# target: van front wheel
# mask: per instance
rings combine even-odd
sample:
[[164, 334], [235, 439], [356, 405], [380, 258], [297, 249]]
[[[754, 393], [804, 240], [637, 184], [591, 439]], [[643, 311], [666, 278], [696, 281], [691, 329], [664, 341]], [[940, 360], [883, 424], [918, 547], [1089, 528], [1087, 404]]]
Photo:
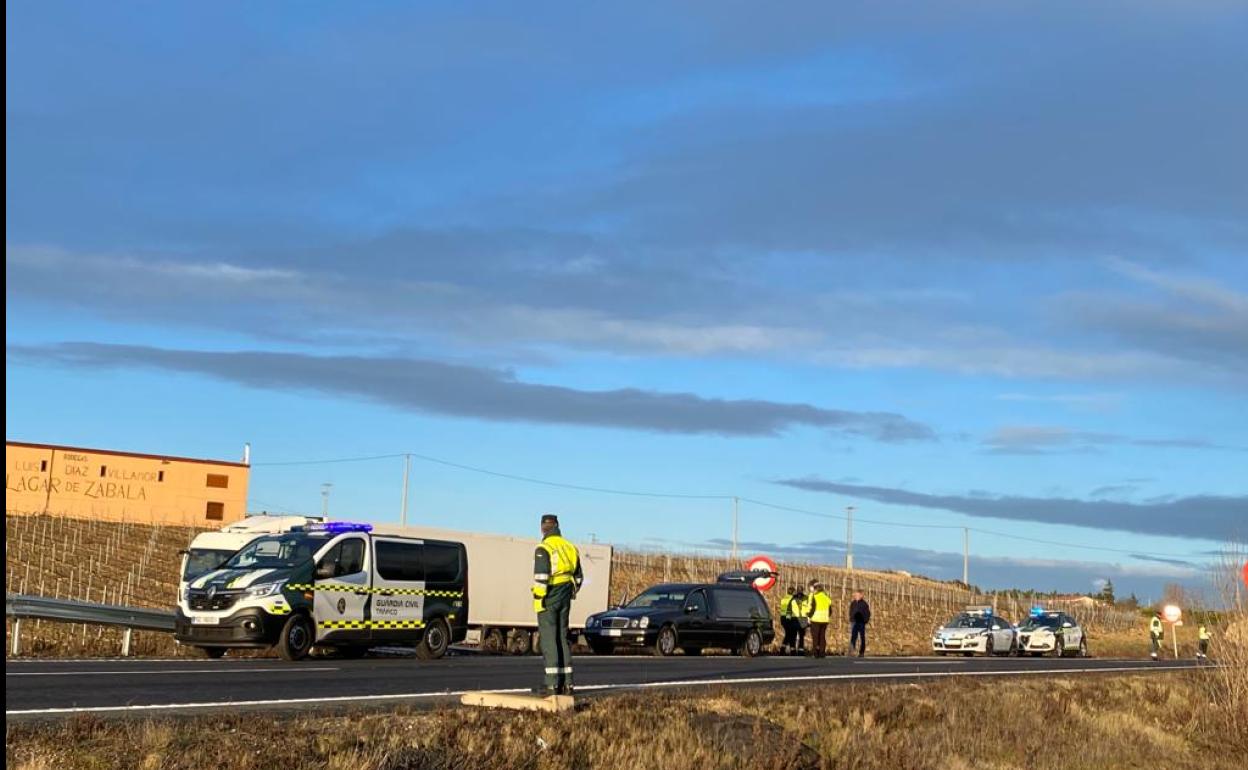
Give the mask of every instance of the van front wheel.
[[449, 627], [445, 619], [439, 617], [432, 620], [427, 625], [423, 636], [416, 648], [416, 656], [423, 660], [433, 660], [443, 657], [449, 648], [451, 636]]
[[280, 657], [288, 661], [297, 661], [307, 657], [313, 645], [315, 637], [311, 620], [304, 614], [295, 614], [288, 619], [283, 628], [277, 646], [277, 651]]

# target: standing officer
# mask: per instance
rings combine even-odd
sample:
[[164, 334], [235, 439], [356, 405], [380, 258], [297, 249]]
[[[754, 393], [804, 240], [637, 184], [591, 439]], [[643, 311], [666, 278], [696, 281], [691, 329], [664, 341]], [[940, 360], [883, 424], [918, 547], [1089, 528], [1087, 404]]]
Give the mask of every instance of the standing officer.
[[852, 594], [853, 598], [849, 607], [849, 613], [851, 624], [850, 646], [848, 650], [852, 653], [856, 643], [858, 650], [858, 657], [864, 657], [866, 646], [866, 628], [871, 616], [870, 607], [861, 590], [856, 590]]
[[796, 647], [796, 629], [797, 619], [793, 611], [794, 596], [798, 592], [796, 587], [790, 586], [785, 595], [780, 599], [779, 610], [781, 624], [784, 634], [782, 646], [782, 652], [786, 655], [791, 654]]
[[810, 598], [810, 607], [809, 614], [813, 657], [822, 658], [826, 656], [826, 638], [827, 626], [830, 621], [832, 601], [821, 583], [816, 582], [813, 587], [813, 593]]
[[551, 513], [541, 516], [542, 541], [535, 551], [534, 582], [533, 586], [534, 608], [537, 614], [540, 644], [545, 666], [544, 695], [572, 694], [572, 659], [569, 638], [570, 606], [584, 579], [578, 551], [572, 543], [561, 536], [557, 517]]
[[1158, 660], [1159, 654], [1164, 636], [1164, 628], [1161, 616], [1160, 611], [1155, 611], [1149, 627], [1151, 644], [1151, 657], [1154, 661]]
[[1199, 641], [1197, 656], [1198, 661], [1206, 661], [1208, 658], [1208, 650], [1211, 638], [1211, 634], [1208, 630], [1206, 625], [1202, 623], [1199, 627], [1198, 635]]

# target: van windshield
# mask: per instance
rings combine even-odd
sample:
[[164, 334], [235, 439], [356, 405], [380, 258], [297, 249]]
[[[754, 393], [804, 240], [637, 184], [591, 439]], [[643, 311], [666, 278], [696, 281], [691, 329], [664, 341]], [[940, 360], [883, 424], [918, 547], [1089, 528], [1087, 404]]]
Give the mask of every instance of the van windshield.
[[191, 548], [187, 554], [183, 576], [183, 580], [191, 580], [217, 568], [233, 554], [233, 550], [215, 549]]
[[240, 550], [222, 566], [228, 568], [241, 569], [264, 568], [290, 568], [310, 560], [315, 552], [326, 542], [327, 535], [314, 536], [304, 533], [293, 533], [258, 538]]

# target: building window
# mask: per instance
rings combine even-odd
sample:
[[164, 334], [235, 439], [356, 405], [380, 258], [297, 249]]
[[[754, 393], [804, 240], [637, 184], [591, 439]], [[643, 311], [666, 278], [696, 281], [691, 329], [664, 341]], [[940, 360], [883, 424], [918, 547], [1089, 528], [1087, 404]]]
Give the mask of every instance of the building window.
[[208, 520], [219, 521], [224, 519], [224, 503], [218, 502], [207, 502], [205, 517]]
[[100, 468], [100, 477], [105, 477], [107, 469], [105, 465], [101, 465]]
[[163, 482], [165, 473], [162, 469], [161, 471], [158, 471], [158, 482]]
[[41, 472], [46, 472], [48, 464], [47, 460], [42, 460], [41, 463], [41, 469], [40, 467]]
[[229, 479], [227, 475], [221, 474], [207, 474], [206, 486], [212, 488], [228, 488]]

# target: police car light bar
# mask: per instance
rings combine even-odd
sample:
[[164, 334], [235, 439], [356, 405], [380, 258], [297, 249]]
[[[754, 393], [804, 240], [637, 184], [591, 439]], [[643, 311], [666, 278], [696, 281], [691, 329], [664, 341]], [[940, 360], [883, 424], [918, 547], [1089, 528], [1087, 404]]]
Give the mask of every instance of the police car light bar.
[[1030, 610], [1030, 615], [1033, 617], [1040, 617], [1046, 614], [1045, 608], [1037, 605], [1038, 606], [1033, 606]]
[[370, 532], [373, 528], [372, 524], [335, 521], [331, 522], [321, 522], [309, 524], [306, 528], [306, 531], [313, 532], [325, 532], [335, 534], [349, 532]]

